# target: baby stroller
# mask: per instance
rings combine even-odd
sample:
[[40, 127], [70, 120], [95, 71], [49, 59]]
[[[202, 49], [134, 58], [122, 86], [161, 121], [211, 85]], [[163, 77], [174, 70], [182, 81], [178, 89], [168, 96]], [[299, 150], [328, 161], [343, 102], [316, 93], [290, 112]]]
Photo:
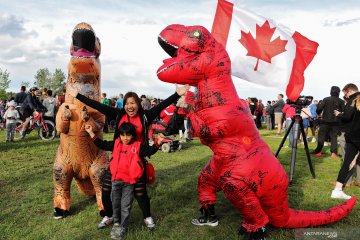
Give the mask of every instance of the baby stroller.
[[174, 135], [178, 133], [180, 129], [184, 128], [183, 127], [184, 117], [178, 114], [176, 109], [174, 113], [168, 123], [169, 124], [166, 124], [162, 121], [157, 121], [151, 124], [149, 130], [149, 137], [150, 139], [154, 139], [154, 135], [158, 133], [162, 133], [165, 137], [165, 138], [160, 148], [163, 152], [170, 153], [168, 152], [173, 152], [182, 148], [182, 144], [179, 140], [175, 139]]

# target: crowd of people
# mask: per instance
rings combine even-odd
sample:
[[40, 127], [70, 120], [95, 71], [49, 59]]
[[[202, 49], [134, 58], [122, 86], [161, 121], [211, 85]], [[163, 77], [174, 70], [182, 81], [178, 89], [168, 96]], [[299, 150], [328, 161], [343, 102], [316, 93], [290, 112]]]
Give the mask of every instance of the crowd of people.
[[[250, 96], [247, 100], [252, 115], [256, 125], [260, 129], [265, 122], [267, 131], [276, 130], [275, 136], [281, 136], [283, 131], [288, 132], [289, 148], [294, 148], [294, 128], [289, 129], [297, 114], [301, 117], [306, 139], [302, 139], [299, 131], [297, 138], [300, 145], [309, 139], [309, 141], [316, 144], [316, 148], [310, 152], [316, 157], [323, 157], [323, 147], [330, 145], [330, 158], [339, 159], [338, 146], [340, 146], [341, 152], [341, 158], [343, 163], [336, 182], [332, 183], [335, 187], [331, 194], [331, 198], [349, 199], [352, 197], [342, 191], [343, 187], [348, 187], [351, 185], [360, 186], [360, 171], [359, 148], [360, 136], [359, 129], [360, 125], [359, 116], [360, 103], [355, 102], [359, 95], [358, 87], [354, 84], [350, 83], [342, 88], [343, 96], [341, 100], [340, 95], [341, 89], [337, 86], [332, 86], [330, 90], [330, 95], [321, 100], [314, 100], [313, 96], [307, 96], [299, 102], [287, 101], [285, 103], [283, 94], [278, 94], [277, 100], [267, 101], [267, 106], [263, 106], [262, 100]], [[311, 129], [311, 138], [308, 137], [308, 129]], [[354, 182], [352, 179], [353, 175], [355, 178]]]
[[65, 96], [58, 96], [58, 98], [53, 97], [53, 91], [45, 88], [40, 93], [38, 87], [31, 87], [27, 93], [25, 86], [21, 86], [20, 92], [19, 92], [13, 97], [1, 103], [1, 123], [6, 126], [6, 142], [14, 142], [14, 134], [16, 125], [16, 121], [20, 119], [24, 122], [21, 132], [23, 137], [26, 135], [26, 130], [30, 121], [31, 117], [36, 118], [40, 112], [43, 112], [43, 118], [51, 121], [55, 123], [55, 118], [56, 110], [61, 103], [61, 97]]
[[[192, 139], [190, 131], [191, 125], [189, 115], [193, 107], [185, 102], [185, 95], [189, 88], [185, 86], [176, 88], [176, 92], [165, 100], [155, 99], [150, 99], [144, 95], [139, 96], [133, 92], [119, 94], [117, 98], [107, 98], [107, 93], [102, 93], [100, 103], [84, 96], [72, 89], [67, 93], [82, 102], [104, 114], [106, 118], [104, 132], [108, 132], [109, 121], [116, 121], [113, 141], [105, 141], [96, 137], [90, 125], [86, 125], [85, 129], [93, 140], [95, 145], [102, 149], [112, 152], [112, 160], [103, 180], [103, 203], [105, 210], [104, 217], [98, 227], [103, 228], [113, 224], [112, 238], [120, 238], [124, 236], [127, 230], [132, 200], [134, 195], [142, 211], [145, 225], [150, 229], [154, 228], [155, 224], [150, 211], [150, 201], [146, 190], [147, 178], [145, 157], [154, 154], [159, 148], [165, 137], [162, 133], [169, 133], [174, 134], [173, 130], [168, 128], [172, 119], [181, 119], [181, 124], [176, 129], [181, 140], [188, 141]], [[281, 136], [285, 131], [289, 133], [289, 148], [294, 148], [294, 129], [289, 129], [296, 116], [301, 115], [301, 123], [305, 131], [306, 138], [302, 140], [301, 136], [297, 136], [300, 144], [307, 140], [308, 128], [312, 132], [309, 141], [316, 144], [316, 148], [311, 153], [317, 157], [322, 157], [325, 143], [330, 141], [330, 157], [338, 158], [338, 145], [340, 145], [343, 163], [330, 198], [348, 199], [351, 197], [343, 192], [343, 188], [352, 184], [360, 187], [360, 169], [359, 165], [360, 137], [360, 94], [355, 84], [347, 84], [342, 90], [344, 97], [340, 98], [340, 88], [336, 86], [331, 87], [329, 96], [319, 101], [310, 96], [305, 97], [301, 103], [290, 101], [284, 101], [284, 94], [278, 94], [277, 100], [268, 100], [265, 106], [261, 99], [248, 97], [247, 101], [256, 126], [261, 129], [264, 123], [267, 131], [275, 131], [274, 136]], [[1, 104], [2, 119], [6, 121], [6, 142], [13, 141], [15, 121], [20, 118], [27, 123], [31, 116], [36, 117], [40, 112], [44, 112], [44, 117], [55, 122], [56, 111], [65, 100], [65, 88], [60, 96], [54, 97], [52, 90], [42, 89], [40, 95], [38, 87], [33, 87], [27, 92], [23, 85], [20, 92], [16, 96]], [[156, 140], [154, 133], [155, 129], [159, 131]], [[352, 174], [357, 178], [352, 181]], [[57, 214], [56, 218], [63, 217]]]

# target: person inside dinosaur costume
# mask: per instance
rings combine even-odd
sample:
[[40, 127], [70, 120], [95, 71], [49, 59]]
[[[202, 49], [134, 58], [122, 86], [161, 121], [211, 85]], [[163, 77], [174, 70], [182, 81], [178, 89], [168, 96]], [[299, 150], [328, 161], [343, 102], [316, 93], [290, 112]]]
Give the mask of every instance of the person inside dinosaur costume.
[[[70, 188], [72, 179], [75, 178], [79, 190], [87, 195], [96, 195], [98, 208], [101, 213], [104, 209], [101, 198], [101, 177], [108, 164], [106, 153], [95, 146], [92, 140], [84, 129], [85, 124], [91, 125], [95, 130], [97, 137], [102, 138], [102, 130], [105, 119], [104, 115], [84, 104], [70, 95], [66, 93], [65, 101], [60, 107], [56, 117], [56, 125], [57, 129], [61, 134], [60, 141], [53, 168], [54, 190], [54, 218], [57, 219], [65, 217], [70, 213]], [[76, 88], [80, 93], [97, 101], [100, 101], [100, 63], [99, 59], [100, 51], [100, 43], [91, 26], [86, 23], [80, 23], [76, 25], [72, 34], [71, 55], [70, 61], [68, 67], [68, 77], [66, 88]]]
[[252, 239], [263, 239], [265, 230], [264, 226], [269, 223], [275, 227], [296, 228], [321, 225], [337, 221], [349, 214], [356, 202], [356, 198], [351, 198], [342, 204], [325, 211], [313, 212], [290, 209], [288, 205], [288, 177], [285, 171], [268, 146], [261, 138], [245, 101], [239, 98], [231, 78], [231, 66], [229, 57], [224, 47], [216, 41], [206, 28], [199, 26], [186, 26], [174, 24], [163, 29], [158, 38], [160, 45], [172, 57], [163, 61], [163, 65], [157, 70], [157, 75], [160, 80], [171, 83], [186, 84], [197, 87], [198, 91], [194, 112], [190, 115], [193, 131], [200, 139], [202, 143], [209, 146], [214, 154], [200, 174], [198, 181], [198, 190], [202, 216], [192, 220], [192, 224], [216, 226], [218, 222], [215, 212], [216, 191], [222, 191], [243, 216], [241, 231]]

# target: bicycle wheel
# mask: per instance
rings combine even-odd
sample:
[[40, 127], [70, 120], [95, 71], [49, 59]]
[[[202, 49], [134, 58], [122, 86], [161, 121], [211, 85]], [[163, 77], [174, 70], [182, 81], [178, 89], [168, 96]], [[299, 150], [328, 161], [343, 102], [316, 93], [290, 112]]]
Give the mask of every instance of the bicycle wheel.
[[39, 126], [39, 130], [38, 134], [40, 138], [40, 139], [45, 140], [53, 140], [55, 138], [56, 134], [56, 130], [55, 125], [52, 121], [48, 120], [44, 120], [43, 122], [45, 126]]
[[23, 135], [22, 126], [19, 126], [23, 124], [23, 121], [19, 119], [17, 120], [16, 121], [16, 126], [14, 134], [14, 140], [19, 140], [23, 138]]

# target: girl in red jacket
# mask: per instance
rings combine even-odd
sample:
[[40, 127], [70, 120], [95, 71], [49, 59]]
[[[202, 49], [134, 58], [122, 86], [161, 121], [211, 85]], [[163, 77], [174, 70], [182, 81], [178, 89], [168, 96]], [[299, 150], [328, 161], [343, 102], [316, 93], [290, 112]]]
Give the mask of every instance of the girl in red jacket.
[[146, 144], [141, 144], [141, 142], [136, 140], [136, 130], [133, 124], [124, 121], [119, 128], [120, 137], [112, 141], [105, 141], [96, 137], [90, 125], [86, 125], [85, 129], [93, 139], [96, 146], [101, 149], [113, 152], [110, 164], [110, 169], [112, 176], [112, 189], [111, 196], [113, 211], [113, 219], [114, 225], [111, 232], [111, 239], [121, 239], [125, 236], [128, 225], [129, 217], [133, 199], [134, 191], [134, 185], [140, 178], [143, 174], [144, 168], [141, 158], [155, 154], [159, 148], [164, 138], [160, 133], [157, 140], [154, 145], [150, 146]]

